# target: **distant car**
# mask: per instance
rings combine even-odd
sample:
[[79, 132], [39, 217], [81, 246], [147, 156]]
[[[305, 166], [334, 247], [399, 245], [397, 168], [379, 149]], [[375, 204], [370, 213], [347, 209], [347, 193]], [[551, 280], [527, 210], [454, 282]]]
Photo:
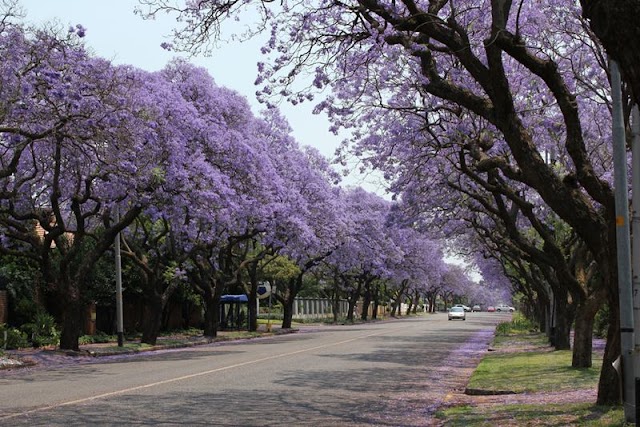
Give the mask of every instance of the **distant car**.
[[458, 319], [465, 320], [466, 320], [466, 313], [463, 307], [457, 306], [453, 306], [455, 307], [451, 307], [448, 313], [448, 320]]
[[456, 304], [452, 307], [461, 307], [466, 312], [470, 312], [471, 310], [471, 308], [463, 304]]
[[487, 307], [487, 312], [495, 312], [496, 310], [496, 308], [492, 306], [488, 306], [490, 307]]
[[501, 304], [497, 306], [496, 305], [495, 310], [498, 312], [514, 312], [515, 310], [515, 308], [507, 305]]
[[471, 311], [474, 312], [480, 312], [481, 310], [481, 306], [479, 305], [475, 305], [473, 306]]

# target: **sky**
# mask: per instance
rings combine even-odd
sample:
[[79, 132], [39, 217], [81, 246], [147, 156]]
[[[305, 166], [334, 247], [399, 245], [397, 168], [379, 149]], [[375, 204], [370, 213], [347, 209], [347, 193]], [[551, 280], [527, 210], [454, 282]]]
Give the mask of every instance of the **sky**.
[[[150, 71], [162, 69], [172, 58], [180, 55], [174, 52], [168, 52], [160, 47], [161, 42], [171, 42], [168, 36], [176, 23], [174, 15], [164, 15], [153, 21], [144, 20], [133, 12], [138, 4], [138, 0], [114, 0], [110, 1], [88, 0], [20, 0], [20, 4], [26, 13], [26, 22], [38, 25], [49, 25], [54, 22], [63, 28], [80, 24], [87, 29], [85, 43], [96, 55], [110, 60], [116, 64], [128, 64]], [[189, 61], [207, 69], [218, 85], [233, 89], [246, 97], [256, 115], [263, 107], [256, 100], [254, 83], [257, 73], [256, 64], [260, 58], [261, 40], [251, 40], [247, 42], [224, 43], [208, 57], [192, 57]], [[312, 104], [294, 106], [282, 104], [279, 108], [291, 125], [295, 137], [299, 144], [316, 147], [324, 156], [331, 159], [342, 138], [327, 131], [330, 125], [324, 116], [311, 114]], [[344, 185], [359, 185], [384, 197], [383, 191], [375, 174], [365, 177], [354, 172], [344, 180]]]

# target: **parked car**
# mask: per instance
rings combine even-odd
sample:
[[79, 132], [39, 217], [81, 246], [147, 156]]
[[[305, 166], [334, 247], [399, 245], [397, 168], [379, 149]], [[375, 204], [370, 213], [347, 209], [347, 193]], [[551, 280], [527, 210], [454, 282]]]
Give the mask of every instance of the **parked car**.
[[470, 312], [471, 310], [471, 308], [463, 304], [456, 304], [452, 307], [461, 307], [466, 312]]
[[491, 306], [488, 306], [487, 308], [487, 312], [494, 312], [496, 311], [495, 307]]
[[496, 305], [495, 310], [498, 312], [514, 312], [515, 310], [515, 308], [504, 304], [501, 304], [497, 306]]
[[471, 311], [474, 312], [478, 312], [482, 311], [482, 310], [480, 305], [475, 305], [473, 306]]
[[448, 320], [458, 319], [465, 320], [466, 320], [466, 313], [463, 307], [458, 306], [455, 306], [451, 307], [448, 313]]

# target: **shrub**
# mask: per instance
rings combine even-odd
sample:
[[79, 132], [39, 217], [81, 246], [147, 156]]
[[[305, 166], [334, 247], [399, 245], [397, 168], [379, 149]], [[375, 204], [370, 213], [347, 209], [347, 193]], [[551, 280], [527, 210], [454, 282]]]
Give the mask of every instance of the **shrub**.
[[610, 310], [608, 305], [604, 305], [598, 312], [595, 317], [594, 324], [594, 330], [593, 332], [596, 337], [602, 338], [606, 338], [609, 325], [609, 315]]
[[56, 327], [54, 317], [44, 312], [38, 312], [36, 315], [32, 323], [29, 323], [22, 325], [21, 329], [31, 340], [33, 347], [36, 347], [52, 345], [58, 345], [59, 343], [60, 334]]
[[84, 335], [79, 338], [79, 345], [83, 345], [95, 343], [107, 343], [117, 341], [117, 337], [113, 335], [109, 335], [99, 330], [96, 334], [92, 335]]
[[[26, 335], [17, 329], [13, 328], [9, 328], [6, 324], [0, 324], [0, 348], [13, 349], [23, 348], [29, 346], [28, 340]], [[5, 341], [5, 332], [7, 333], [6, 343]]]
[[521, 334], [536, 331], [537, 329], [536, 325], [530, 320], [520, 313], [514, 313], [511, 321], [499, 323], [496, 328], [496, 335], [504, 335]]

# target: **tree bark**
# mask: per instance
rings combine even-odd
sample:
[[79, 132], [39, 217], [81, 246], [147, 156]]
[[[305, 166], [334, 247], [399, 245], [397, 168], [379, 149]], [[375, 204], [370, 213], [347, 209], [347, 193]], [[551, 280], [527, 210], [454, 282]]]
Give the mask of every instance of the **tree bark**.
[[159, 334], [162, 322], [162, 317], [164, 306], [162, 296], [157, 294], [156, 292], [153, 292], [146, 297], [145, 301], [143, 322], [142, 329], [142, 335], [141, 342], [151, 345], [155, 345]]
[[205, 293], [204, 304], [205, 309], [204, 316], [204, 327], [203, 336], [210, 338], [214, 338], [217, 336], [220, 314], [220, 295], [216, 295], [216, 292], [209, 292], [211, 291]]
[[283, 316], [282, 329], [288, 329], [292, 328], [293, 306], [295, 302], [295, 298], [302, 286], [303, 274], [302, 272], [296, 277], [287, 281], [286, 289], [284, 295], [280, 299], [283, 305]]
[[83, 326], [83, 320], [84, 306], [76, 299], [66, 299], [65, 302], [66, 307], [63, 312], [62, 325], [62, 330], [60, 338], [60, 349], [79, 351], [79, 340]]
[[597, 400], [595, 404], [602, 405], [619, 405], [621, 402], [621, 382], [619, 377], [612, 364], [620, 354], [620, 347], [621, 345], [619, 323], [619, 310], [617, 301], [610, 299], [609, 325], [605, 349], [598, 386]]
[[576, 310], [574, 334], [573, 352], [572, 361], [572, 367], [577, 368], [587, 368], [592, 366], [593, 338], [593, 328], [596, 315], [602, 305], [603, 298], [602, 297], [604, 292], [600, 292], [591, 296], [581, 304], [579, 304]]
[[564, 295], [562, 298], [557, 298], [556, 313], [556, 325], [553, 337], [553, 345], [556, 350], [567, 350], [571, 348], [570, 334], [573, 321], [573, 313], [574, 311]]
[[368, 280], [365, 283], [365, 290], [363, 296], [363, 303], [361, 316], [361, 320], [363, 321], [367, 321], [368, 317], [368, 313], [371, 302], [371, 282], [372, 281]]

